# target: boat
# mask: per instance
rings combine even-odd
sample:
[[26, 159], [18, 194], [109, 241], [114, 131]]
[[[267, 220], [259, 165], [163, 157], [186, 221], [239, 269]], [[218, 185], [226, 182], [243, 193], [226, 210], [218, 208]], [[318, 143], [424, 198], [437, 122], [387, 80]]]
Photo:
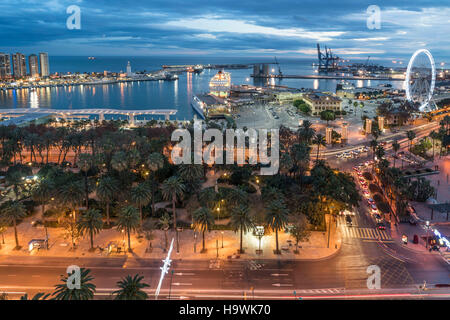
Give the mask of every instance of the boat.
[[192, 98], [191, 103], [191, 105], [194, 110], [202, 119], [205, 119], [204, 110], [204, 102], [202, 102], [195, 94]]

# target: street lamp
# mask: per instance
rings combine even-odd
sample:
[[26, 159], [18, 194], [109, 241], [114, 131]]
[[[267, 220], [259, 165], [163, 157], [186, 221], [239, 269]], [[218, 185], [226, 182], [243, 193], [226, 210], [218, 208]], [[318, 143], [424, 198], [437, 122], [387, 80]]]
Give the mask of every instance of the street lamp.
[[256, 228], [255, 233], [259, 240], [259, 245], [258, 250], [256, 250], [257, 255], [262, 253], [261, 246], [261, 240], [264, 235], [264, 226], [256, 226]]
[[224, 231], [221, 231], [222, 239], [222, 248], [224, 248], [223, 241], [223, 239]]
[[430, 223], [427, 219], [426, 224], [427, 235], [426, 238], [426, 249], [428, 249], [429, 235]]

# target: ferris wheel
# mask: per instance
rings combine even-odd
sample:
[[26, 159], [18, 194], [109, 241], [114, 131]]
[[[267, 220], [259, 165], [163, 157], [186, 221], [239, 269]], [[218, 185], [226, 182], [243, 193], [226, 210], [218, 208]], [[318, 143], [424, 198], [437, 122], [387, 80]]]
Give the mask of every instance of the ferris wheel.
[[407, 69], [405, 81], [405, 87], [407, 100], [418, 107], [419, 111], [428, 111], [437, 108], [432, 98], [435, 85], [436, 72], [434, 59], [429, 51], [425, 49], [420, 49], [413, 54], [409, 62]]

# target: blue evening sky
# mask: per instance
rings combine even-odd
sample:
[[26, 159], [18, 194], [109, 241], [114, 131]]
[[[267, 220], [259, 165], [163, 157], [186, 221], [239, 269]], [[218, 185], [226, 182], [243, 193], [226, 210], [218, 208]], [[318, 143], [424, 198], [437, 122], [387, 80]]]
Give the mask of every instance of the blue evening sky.
[[[449, 57], [450, 41], [450, 1], [404, 1], [373, 0], [367, 1], [325, 0], [159, 0], [0, 0], [0, 51], [29, 53], [47, 51], [51, 55], [175, 55], [260, 56], [315, 57], [315, 46], [317, 42], [330, 47], [340, 56], [350, 58], [392, 59], [407, 58], [418, 48], [428, 48], [439, 61]], [[67, 7], [71, 5], [78, 5], [81, 9], [81, 30], [68, 30], [66, 26]], [[378, 5], [381, 10], [381, 29], [368, 29], [366, 23], [367, 15], [366, 10], [369, 5]]]

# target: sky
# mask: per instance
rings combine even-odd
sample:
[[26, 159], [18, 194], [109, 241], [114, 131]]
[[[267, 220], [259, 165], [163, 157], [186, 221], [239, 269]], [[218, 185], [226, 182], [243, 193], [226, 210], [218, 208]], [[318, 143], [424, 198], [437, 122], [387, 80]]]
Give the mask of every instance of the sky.
[[[22, 52], [26, 54], [45, 51], [52, 55], [138, 56], [157, 55], [272, 56], [307, 58], [316, 57], [316, 42], [331, 47], [338, 56], [353, 59], [366, 59], [369, 55], [373, 59], [407, 59], [418, 48], [428, 48], [437, 60], [444, 61], [450, 57], [450, 0], [442, 1], [414, 0], [406, 1], [372, 0], [368, 1], [330, 0], [188, 0], [49, 0], [0, 0], [0, 52]], [[68, 29], [67, 24], [68, 17], [67, 8], [73, 5], [80, 7], [80, 29]], [[379, 28], [368, 28], [367, 20], [374, 21], [366, 11], [371, 4], [380, 7]]]

